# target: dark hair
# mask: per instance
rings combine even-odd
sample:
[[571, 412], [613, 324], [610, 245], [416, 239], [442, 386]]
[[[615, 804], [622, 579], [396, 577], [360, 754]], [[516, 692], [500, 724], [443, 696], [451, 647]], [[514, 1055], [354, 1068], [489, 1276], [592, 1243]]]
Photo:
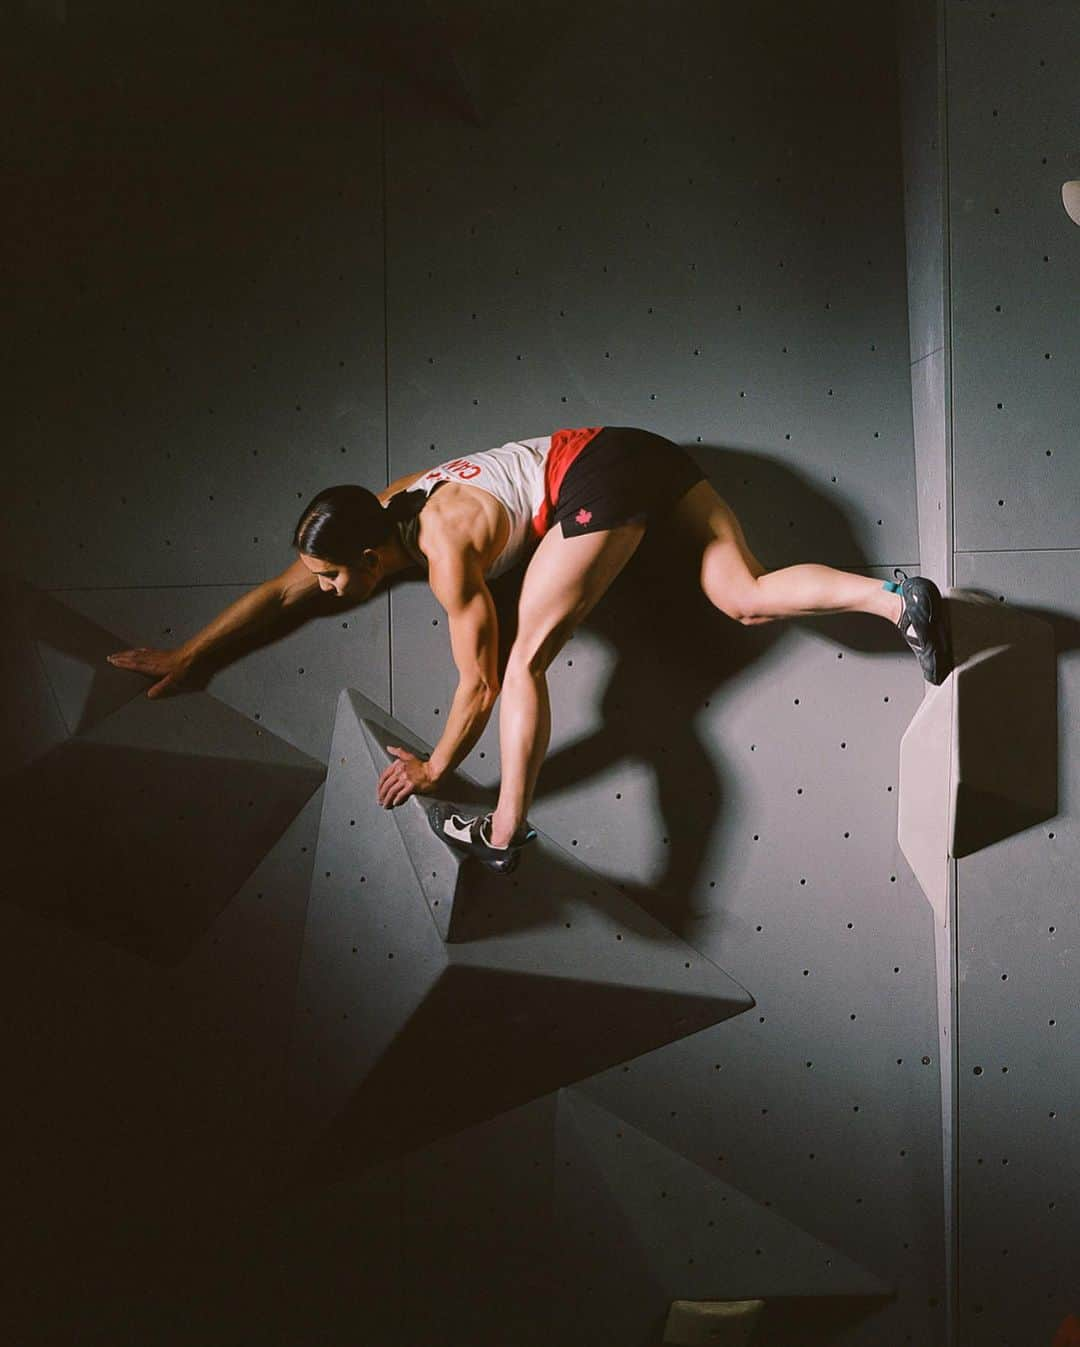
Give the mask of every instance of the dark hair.
[[396, 524], [417, 514], [427, 501], [426, 492], [397, 492], [384, 508], [374, 493], [358, 485], [341, 485], [325, 489], [316, 495], [303, 511], [294, 531], [293, 546], [301, 552], [323, 560], [349, 565], [360, 564], [364, 550], [377, 547], [390, 537]]

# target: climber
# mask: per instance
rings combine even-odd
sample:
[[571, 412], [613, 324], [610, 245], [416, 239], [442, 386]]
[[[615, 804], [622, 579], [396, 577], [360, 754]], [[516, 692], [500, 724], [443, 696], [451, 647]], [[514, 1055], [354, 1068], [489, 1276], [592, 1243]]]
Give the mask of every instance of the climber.
[[109, 657], [113, 664], [159, 677], [147, 695], [160, 695], [226, 642], [321, 592], [366, 601], [384, 580], [411, 567], [421, 570], [446, 613], [458, 684], [441, 737], [426, 762], [400, 747], [378, 781], [378, 803], [395, 808], [413, 794], [437, 793], [440, 781], [463, 760], [483, 732], [500, 691], [496, 610], [486, 582], [526, 559], [519, 600], [517, 631], [502, 678], [499, 722], [501, 778], [498, 802], [491, 813], [463, 817], [434, 802], [428, 817], [441, 839], [501, 873], [510, 872], [533, 834], [526, 817], [551, 732], [546, 672], [556, 654], [631, 557], [649, 526], [663, 519], [694, 551], [701, 588], [714, 607], [741, 624], [752, 625], [789, 617], [859, 611], [889, 620], [916, 654], [926, 681], [940, 685], [951, 669], [946, 607], [934, 582], [920, 575], [887, 582], [817, 564], [798, 564], [769, 572], [752, 555], [737, 518], [684, 449], [657, 434], [636, 428], [594, 427], [566, 430], [455, 458], [399, 479], [377, 495], [359, 486], [336, 486], [319, 493], [303, 511], [293, 535], [297, 559], [280, 575], [247, 593], [177, 650], [129, 650]]

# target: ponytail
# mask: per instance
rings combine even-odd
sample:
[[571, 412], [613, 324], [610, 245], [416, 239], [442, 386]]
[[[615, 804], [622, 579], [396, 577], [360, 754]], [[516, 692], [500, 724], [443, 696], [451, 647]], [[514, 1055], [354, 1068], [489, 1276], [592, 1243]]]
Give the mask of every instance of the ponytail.
[[382, 545], [391, 535], [396, 525], [415, 516], [426, 502], [427, 496], [423, 491], [395, 493], [384, 509], [374, 493], [357, 485], [342, 485], [324, 489], [304, 508], [294, 531], [292, 545], [301, 552], [323, 560], [348, 565], [360, 565], [364, 551]]

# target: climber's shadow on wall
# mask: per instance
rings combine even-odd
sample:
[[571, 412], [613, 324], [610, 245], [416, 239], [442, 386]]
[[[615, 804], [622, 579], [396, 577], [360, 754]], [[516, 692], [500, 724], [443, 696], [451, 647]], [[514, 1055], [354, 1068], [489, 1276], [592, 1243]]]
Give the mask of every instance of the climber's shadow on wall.
[[[611, 645], [618, 656], [600, 707], [601, 723], [592, 734], [549, 755], [539, 776], [538, 799], [567, 789], [625, 758], [646, 762], [654, 775], [665, 829], [667, 864], [658, 882], [633, 894], [637, 902], [666, 925], [675, 930], [689, 914], [689, 895], [698, 887], [709, 841], [735, 783], [721, 765], [722, 746], [701, 741], [696, 716], [733, 679], [751, 674], [754, 666], [790, 629], [792, 620], [744, 627], [712, 606], [700, 590], [696, 564], [667, 524], [651, 528], [639, 549], [584, 625]], [[856, 572], [883, 562], [862, 552], [842, 509], [789, 467], [760, 454], [693, 446], [693, 455], [739, 518], [752, 551], [769, 571], [801, 562], [817, 562]], [[841, 647], [866, 653], [907, 651], [902, 638], [882, 619], [863, 613], [798, 619]], [[911, 677], [921, 677], [913, 660]]]

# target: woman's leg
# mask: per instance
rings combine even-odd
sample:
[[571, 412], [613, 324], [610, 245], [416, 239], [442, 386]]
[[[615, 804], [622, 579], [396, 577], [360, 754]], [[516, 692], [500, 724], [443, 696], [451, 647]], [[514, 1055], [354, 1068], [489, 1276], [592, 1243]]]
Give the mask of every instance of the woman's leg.
[[677, 504], [673, 512], [674, 529], [700, 556], [700, 581], [705, 594], [717, 608], [746, 626], [774, 621], [779, 618], [838, 612], [863, 612], [887, 618], [894, 625], [899, 621], [904, 604], [899, 594], [884, 589], [880, 580], [818, 564], [797, 564], [768, 573], [749, 549], [736, 515], [707, 481], [698, 482]]
[[500, 697], [500, 737], [501, 779], [499, 799], [491, 823], [491, 844], [505, 847], [525, 819], [550, 736], [550, 710], [545, 673], [551, 661], [630, 558], [644, 534], [644, 524], [624, 524], [611, 529], [565, 538], [558, 524], [545, 535], [527, 566], [520, 597], [518, 631], [507, 661]]

